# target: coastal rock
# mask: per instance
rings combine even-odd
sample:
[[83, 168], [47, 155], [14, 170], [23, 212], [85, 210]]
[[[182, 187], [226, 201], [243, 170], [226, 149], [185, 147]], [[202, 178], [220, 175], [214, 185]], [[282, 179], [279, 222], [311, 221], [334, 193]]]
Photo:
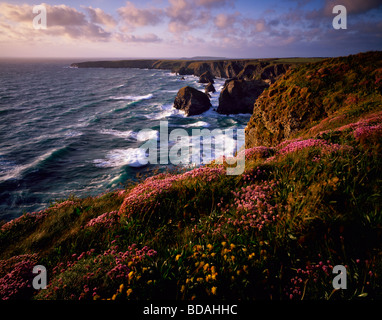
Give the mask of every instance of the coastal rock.
[[225, 114], [253, 113], [253, 109], [255, 101], [260, 95], [269, 85], [263, 81], [259, 80], [248, 81], [235, 79], [233, 80], [226, 81], [225, 85], [221, 92], [219, 99], [219, 105], [217, 111], [218, 113]]
[[211, 73], [210, 71], [207, 71], [205, 72], [201, 75], [199, 79], [199, 83], [209, 83], [213, 84], [214, 82], [214, 77]]
[[286, 73], [289, 70], [290, 66], [291, 65], [285, 64], [274, 64], [276, 65], [271, 65], [266, 67], [261, 71], [261, 75], [260, 76], [262, 80], [269, 79], [273, 83], [282, 75]]
[[[314, 63], [294, 68], [288, 71], [267, 89], [261, 95], [256, 101], [252, 116], [246, 127], [245, 147], [249, 149], [257, 146], [274, 146], [285, 140], [291, 139], [304, 133], [314, 134], [318, 135], [326, 129], [331, 129], [329, 124], [331, 120], [352, 114], [359, 108], [356, 98], [350, 100], [346, 90], [352, 90], [351, 97], [360, 97], [366, 89], [370, 92], [377, 92], [380, 87], [379, 82], [371, 79], [378, 79], [372, 75], [378, 64], [382, 63], [382, 52], [370, 52], [344, 57], [327, 59]], [[283, 72], [283, 66], [275, 66], [265, 70], [264, 75], [268, 76]], [[330, 80], [325, 79], [330, 76]]]
[[237, 76], [238, 79], [249, 81], [254, 80], [260, 74], [261, 74], [262, 69], [267, 66], [267, 63], [266, 63], [262, 62], [264, 63], [252, 64], [247, 64], [240, 72]]
[[191, 116], [200, 114], [208, 110], [211, 106], [211, 102], [206, 94], [194, 88], [187, 86], [179, 90], [177, 95], [174, 101], [174, 107], [185, 112], [187, 116]]
[[205, 88], [205, 93], [208, 94], [210, 92], [215, 93], [216, 91], [216, 90], [213, 84], [211, 82], [207, 84]]

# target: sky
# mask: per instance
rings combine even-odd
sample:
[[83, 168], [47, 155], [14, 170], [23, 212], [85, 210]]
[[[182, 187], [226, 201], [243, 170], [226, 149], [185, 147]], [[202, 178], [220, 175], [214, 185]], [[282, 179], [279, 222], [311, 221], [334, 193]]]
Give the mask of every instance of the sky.
[[[373, 50], [382, 50], [382, 0], [376, 0], [268, 0], [264, 1], [250, 0], [99, 0], [53, 0], [42, 3], [28, 0], [0, 2], [0, 57], [65, 58], [177, 58], [201, 56], [236, 58], [313, 57], [341, 56]], [[337, 15], [333, 11], [334, 5], [343, 5], [346, 9], [347, 29], [334, 29], [332, 23]], [[46, 29], [34, 29], [33, 21], [39, 12], [33, 13], [34, 5], [43, 5], [46, 9], [47, 25]]]

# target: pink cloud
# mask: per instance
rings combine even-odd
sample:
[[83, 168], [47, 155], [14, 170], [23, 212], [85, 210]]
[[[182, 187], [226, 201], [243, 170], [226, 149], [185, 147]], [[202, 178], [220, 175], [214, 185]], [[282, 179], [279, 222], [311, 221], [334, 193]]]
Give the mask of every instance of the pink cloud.
[[85, 7], [84, 8], [87, 12], [90, 18], [90, 22], [92, 23], [104, 25], [110, 27], [114, 27], [117, 25], [117, 21], [109, 14], [105, 13], [102, 9], [99, 8]]
[[127, 1], [125, 6], [118, 9], [118, 13], [122, 18], [125, 23], [130, 26], [139, 27], [151, 25], [156, 25], [161, 22], [162, 18], [162, 10], [157, 8], [141, 9], [137, 8], [131, 1]]

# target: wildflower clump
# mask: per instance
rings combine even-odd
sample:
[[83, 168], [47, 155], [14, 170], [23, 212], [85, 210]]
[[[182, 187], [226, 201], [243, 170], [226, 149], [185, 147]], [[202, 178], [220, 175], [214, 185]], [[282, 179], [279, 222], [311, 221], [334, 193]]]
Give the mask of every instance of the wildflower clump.
[[117, 210], [112, 212], [107, 212], [97, 217], [90, 220], [85, 226], [85, 228], [96, 226], [100, 226], [100, 225], [104, 227], [109, 228], [111, 227], [118, 222], [119, 218]]
[[236, 213], [234, 218], [227, 218], [227, 223], [238, 229], [236, 232], [247, 231], [251, 228], [255, 228], [261, 231], [263, 227], [273, 222], [278, 218], [277, 211], [277, 204], [272, 204], [272, 196], [277, 182], [272, 181], [265, 181], [260, 184], [249, 185], [237, 191], [233, 191], [234, 201], [230, 206], [228, 210], [231, 210]]
[[32, 272], [35, 265], [37, 261], [37, 254], [26, 254], [24, 255], [15, 256], [6, 260], [0, 260], [0, 300], [5, 300], [22, 299], [28, 296], [32, 290], [32, 280], [34, 276]]
[[53, 280], [49, 283], [48, 288], [38, 294], [39, 298], [56, 300], [57, 299], [83, 300], [102, 299], [112, 298], [117, 290], [126, 297], [126, 292], [120, 289], [126, 286], [130, 296], [132, 292], [131, 284], [136, 280], [140, 279], [139, 275], [146, 264], [149, 264], [152, 258], [156, 255], [156, 251], [145, 246], [139, 250], [134, 243], [125, 251], [118, 251], [118, 245], [113, 245], [107, 250], [100, 254], [96, 255], [94, 250], [90, 250], [77, 255], [73, 254], [70, 260], [65, 263], [61, 262], [52, 269]]
[[177, 275], [180, 279], [178, 282], [179, 294], [182, 299], [202, 298], [214, 299], [231, 298], [238, 299], [239, 297], [244, 298], [248, 291], [250, 291], [256, 286], [260, 286], [261, 290], [265, 288], [265, 278], [261, 278], [261, 284], [254, 279], [253, 276], [266, 258], [267, 253], [263, 242], [260, 247], [254, 246], [248, 247], [238, 244], [223, 241], [219, 244], [194, 245], [191, 251], [180, 260], [177, 260], [177, 268], [181, 274]]
[[139, 184], [128, 192], [119, 211], [120, 215], [127, 214], [125, 215], [130, 216], [135, 212], [142, 210], [148, 210], [153, 209], [155, 205], [159, 205], [157, 199], [160, 195], [164, 194], [170, 190], [175, 182], [181, 182], [188, 179], [198, 179], [205, 182], [210, 182], [215, 180], [225, 173], [225, 170], [223, 166], [217, 166], [215, 167], [200, 167], [184, 173], [175, 175], [167, 174], [161, 174], [147, 178], [144, 182]]

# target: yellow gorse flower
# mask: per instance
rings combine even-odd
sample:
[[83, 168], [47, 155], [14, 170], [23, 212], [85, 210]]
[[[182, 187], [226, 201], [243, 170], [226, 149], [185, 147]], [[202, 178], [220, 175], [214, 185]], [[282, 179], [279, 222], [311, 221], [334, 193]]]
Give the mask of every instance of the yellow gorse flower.
[[215, 287], [215, 286], [211, 288], [211, 293], [214, 295], [216, 295], [217, 287]]

